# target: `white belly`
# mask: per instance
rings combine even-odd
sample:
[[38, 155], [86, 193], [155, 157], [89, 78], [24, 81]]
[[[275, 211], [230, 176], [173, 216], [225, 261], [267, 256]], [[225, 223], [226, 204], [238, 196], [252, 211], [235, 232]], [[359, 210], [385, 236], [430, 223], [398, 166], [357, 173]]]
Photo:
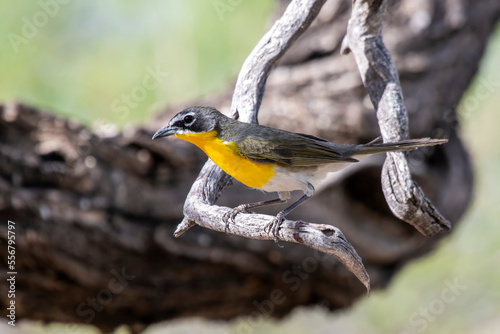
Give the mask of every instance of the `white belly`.
[[352, 162], [340, 162], [338, 163], [327, 164], [314, 167], [274, 167], [274, 175], [261, 189], [268, 192], [287, 192], [297, 190], [301, 190], [305, 193], [311, 193], [310, 184], [315, 188], [320, 185], [322, 181], [326, 178], [327, 174], [338, 171], [350, 165]]

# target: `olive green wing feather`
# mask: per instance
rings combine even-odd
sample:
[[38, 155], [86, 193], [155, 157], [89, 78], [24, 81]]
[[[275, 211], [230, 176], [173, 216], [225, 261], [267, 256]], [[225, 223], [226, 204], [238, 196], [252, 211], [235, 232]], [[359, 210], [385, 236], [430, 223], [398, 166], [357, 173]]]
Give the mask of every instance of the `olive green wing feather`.
[[252, 161], [263, 163], [274, 163], [283, 166], [314, 166], [320, 164], [339, 162], [356, 162], [357, 160], [342, 154], [341, 150], [336, 149], [334, 144], [322, 139], [313, 136], [300, 134], [274, 129], [269, 129], [272, 131], [260, 131], [260, 133], [240, 137], [235, 143], [240, 154]]

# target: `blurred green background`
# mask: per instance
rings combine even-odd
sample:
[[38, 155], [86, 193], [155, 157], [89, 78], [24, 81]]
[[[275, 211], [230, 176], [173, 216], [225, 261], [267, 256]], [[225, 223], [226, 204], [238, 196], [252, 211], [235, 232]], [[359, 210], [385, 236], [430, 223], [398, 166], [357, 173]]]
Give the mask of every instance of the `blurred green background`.
[[[0, 100], [18, 99], [27, 103], [69, 116], [90, 126], [97, 119], [104, 116], [110, 121], [121, 126], [129, 122], [139, 122], [148, 118], [154, 110], [174, 101], [184, 100], [216, 91], [234, 78], [246, 56], [262, 35], [275, 2], [269, 0], [231, 1], [237, 5], [224, 7], [216, 6], [217, 1], [171, 1], [151, 0], [146, 4], [140, 1], [122, 0], [94, 1], [46, 0], [17, 2], [2, 0], [0, 4], [0, 69], [3, 77], [0, 83]], [[161, 73], [159, 80], [150, 80], [148, 85], [142, 82], [151, 72]], [[144, 86], [146, 94], [139, 94], [138, 86]], [[116, 111], [124, 105], [128, 107], [128, 112]], [[130, 102], [126, 103], [126, 95], [130, 96]], [[150, 89], [157, 82], [157, 87]]]
[[[233, 1], [236, 5], [222, 9], [216, 7], [217, 1], [151, 1], [147, 4], [137, 1], [62, 1], [67, 3], [45, 8], [38, 1], [0, 1], [0, 101], [17, 100], [60, 114], [91, 126], [96, 126], [95, 120], [102, 119], [118, 127], [147, 120], [155, 110], [171, 102], [184, 100], [217, 91], [233, 80], [245, 58], [266, 29], [269, 16], [275, 6], [273, 0]], [[460, 225], [433, 253], [406, 266], [385, 291], [373, 291], [371, 298], [364, 298], [348, 310], [331, 313], [320, 307], [298, 309], [283, 320], [262, 319], [252, 333], [496, 333], [500, 326], [500, 231], [497, 227], [500, 215], [499, 195], [500, 183], [500, 114], [495, 109], [500, 103], [500, 30], [492, 37], [480, 71], [463, 100], [459, 110], [462, 132], [473, 159], [476, 173], [476, 187], [473, 204]], [[200, 319], [182, 319], [151, 326], [145, 333], [240, 333], [247, 319], [241, 318], [228, 323], [207, 321]], [[27, 333], [65, 333], [67, 328], [64, 324], [41, 325], [35, 322], [22, 321], [18, 328]], [[96, 328], [82, 325], [80, 333], [96, 333]], [[484, 93], [485, 78], [495, 83]], [[41, 11], [53, 14], [45, 21]], [[115, 333], [129, 333], [124, 326]], [[59, 3], [48, 0], [41, 3]]]

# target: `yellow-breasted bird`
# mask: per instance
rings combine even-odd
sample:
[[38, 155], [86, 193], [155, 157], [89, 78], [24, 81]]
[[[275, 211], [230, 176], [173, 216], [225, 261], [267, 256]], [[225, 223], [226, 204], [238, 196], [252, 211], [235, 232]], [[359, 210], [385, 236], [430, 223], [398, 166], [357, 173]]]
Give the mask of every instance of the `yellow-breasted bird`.
[[208, 157], [229, 175], [249, 187], [263, 190], [267, 192], [278, 192], [279, 199], [239, 205], [223, 218], [227, 227], [238, 213], [245, 212], [249, 209], [267, 205], [283, 203], [291, 198], [291, 191], [302, 190], [304, 195], [284, 210], [280, 211], [272, 222], [266, 227], [266, 231], [273, 234], [276, 242], [278, 238], [278, 232], [281, 224], [288, 213], [313, 195], [315, 187], [325, 178], [328, 173], [337, 171], [357, 161], [358, 156], [395, 151], [409, 151], [420, 147], [437, 145], [445, 143], [447, 139], [438, 139], [422, 138], [389, 143], [377, 143], [373, 141], [367, 144], [357, 145], [336, 144], [314, 136], [286, 131], [255, 124], [244, 123], [230, 118], [211, 107], [192, 107], [184, 110], [173, 117], [168, 124], [156, 132], [152, 139], [173, 135], [175, 137], [193, 143], [205, 152]]

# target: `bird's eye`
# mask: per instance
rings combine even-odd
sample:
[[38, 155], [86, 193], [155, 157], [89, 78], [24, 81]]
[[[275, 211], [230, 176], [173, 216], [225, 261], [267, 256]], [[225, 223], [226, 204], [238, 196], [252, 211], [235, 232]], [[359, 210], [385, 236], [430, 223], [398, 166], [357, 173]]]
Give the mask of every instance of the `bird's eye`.
[[191, 124], [192, 122], [193, 124], [194, 118], [192, 115], [186, 115], [183, 120], [185, 121], [183, 122], [187, 125]]

